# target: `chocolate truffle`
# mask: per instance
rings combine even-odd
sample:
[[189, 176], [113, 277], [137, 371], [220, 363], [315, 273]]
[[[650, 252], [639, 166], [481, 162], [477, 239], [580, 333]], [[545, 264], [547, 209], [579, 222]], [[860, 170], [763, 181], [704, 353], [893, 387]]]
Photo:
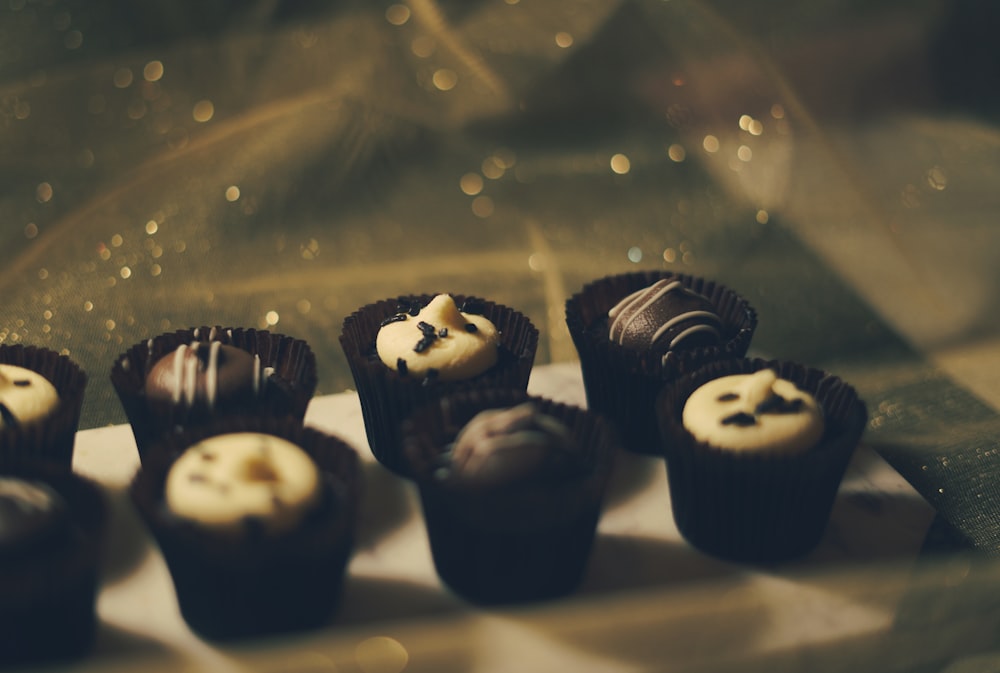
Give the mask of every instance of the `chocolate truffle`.
[[450, 395], [415, 412], [405, 423], [406, 453], [419, 494], [434, 564], [442, 581], [463, 598], [482, 605], [544, 600], [568, 594], [578, 587], [586, 568], [617, 443], [615, 434], [602, 418], [576, 407], [528, 395], [519, 390], [489, 388]]
[[0, 668], [22, 670], [19, 666], [72, 659], [83, 654], [92, 646], [97, 626], [95, 603], [107, 516], [107, 507], [101, 486], [67, 470], [63, 465], [50, 461], [12, 463], [0, 457], [0, 548]]
[[55, 387], [43, 376], [37, 372], [18, 366], [0, 363], [0, 429], [23, 426], [34, 423], [50, 416], [58, 407], [59, 397]]
[[540, 413], [533, 403], [526, 402], [507, 409], [491, 409], [480, 412], [461, 430], [448, 454], [447, 465], [439, 470], [437, 477], [454, 481], [468, 487], [498, 487], [526, 480], [535, 480], [558, 476], [565, 467], [570, 474], [580, 472], [567, 465], [569, 457], [575, 454], [569, 429], [553, 417]]
[[686, 288], [679, 279], [660, 279], [650, 286], [629, 294], [608, 311], [608, 328], [610, 340], [626, 348], [637, 351], [652, 350], [663, 357], [674, 349], [718, 345], [721, 339], [722, 321], [711, 302], [705, 297]]
[[261, 372], [259, 359], [242, 349], [215, 341], [183, 344], [157, 361], [148, 373], [145, 384], [146, 398], [152, 403], [165, 402], [190, 408], [198, 405], [210, 409], [255, 399], [259, 394], [261, 386]]
[[40, 482], [27, 481], [12, 477], [0, 477], [0, 559], [10, 559], [37, 550], [39, 546], [59, 538], [61, 533], [67, 530], [69, 520], [65, 501], [51, 488]]

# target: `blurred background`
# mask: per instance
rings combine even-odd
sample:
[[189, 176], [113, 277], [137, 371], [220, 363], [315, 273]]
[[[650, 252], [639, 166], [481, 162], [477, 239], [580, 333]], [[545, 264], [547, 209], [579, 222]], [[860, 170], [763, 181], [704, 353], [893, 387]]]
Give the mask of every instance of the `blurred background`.
[[729, 0], [280, 0], [124, 3], [77, 0], [1, 0], [0, 38], [0, 343], [36, 343], [68, 354], [91, 375], [82, 424], [87, 428], [125, 422], [107, 378], [113, 361], [127, 347], [162, 332], [197, 325], [252, 326], [305, 338], [319, 356], [320, 395], [349, 390], [353, 384], [337, 340], [343, 318], [365, 303], [405, 293], [451, 291], [488, 297], [527, 312], [543, 333], [537, 364], [574, 362], [576, 355], [563, 322], [564, 300], [592, 278], [639, 268], [663, 268], [717, 279], [745, 295], [760, 313], [752, 353], [828, 368], [857, 386], [870, 407], [869, 442], [943, 514], [937, 531], [949, 547], [1000, 550], [993, 478], [1000, 440], [1000, 230], [995, 224], [1000, 205], [1000, 5], [983, 0], [762, 0], [752, 3]]
[[991, 40], [1000, 12], [985, 2], [823, 0], [802, 7], [788, 2], [589, 1], [203, 2], [195, 9], [170, 2], [118, 3], [6, 0], [0, 14], [0, 260], [0, 339], [65, 350], [92, 375], [84, 422], [90, 426], [123, 421], [106, 380], [111, 361], [128, 346], [164, 331], [201, 324], [266, 328], [308, 339], [320, 357], [321, 392], [338, 392], [352, 385], [336, 339], [344, 317], [366, 302], [415, 290], [485, 294], [528, 313], [543, 330], [542, 363], [576, 357], [561, 320], [565, 298], [591, 278], [638, 267], [666, 268], [716, 278], [746, 294], [762, 314], [758, 350], [819, 365], [862, 356], [899, 337], [927, 353], [975, 346], [996, 332], [997, 247], [994, 238], [999, 58]]

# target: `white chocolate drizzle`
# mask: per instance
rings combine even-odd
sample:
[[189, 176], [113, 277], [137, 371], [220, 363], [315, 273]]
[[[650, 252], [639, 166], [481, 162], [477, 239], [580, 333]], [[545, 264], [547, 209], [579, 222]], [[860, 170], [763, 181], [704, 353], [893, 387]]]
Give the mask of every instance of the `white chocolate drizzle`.
[[[626, 330], [641, 313], [660, 298], [682, 287], [681, 282], [677, 280], [670, 282], [664, 279], [657, 282], [653, 286], [635, 291], [624, 298], [609, 311], [609, 316], [613, 321], [609, 329], [611, 335], [618, 333], [617, 341], [621, 345]], [[630, 317], [622, 323], [622, 319], [629, 310], [634, 308]], [[648, 294], [648, 298], [640, 305], [635, 307], [636, 303]]]
[[[687, 292], [681, 281], [662, 279], [651, 286], [635, 291], [624, 298], [608, 311], [608, 316], [612, 321], [609, 327], [609, 338], [622, 345], [627, 331], [631, 324], [656, 302], [671, 292]], [[673, 349], [685, 339], [698, 332], [711, 332], [719, 337], [719, 329], [715, 326], [719, 321], [719, 316], [712, 312], [703, 310], [692, 310], [674, 316], [661, 325], [651, 336], [649, 344], [653, 344], [672, 328], [685, 321], [700, 318], [711, 321], [711, 323], [701, 323], [683, 330], [670, 341], [668, 349]]]
[[210, 411], [213, 407], [217, 396], [218, 382], [218, 359], [221, 346], [221, 342], [216, 341], [212, 341], [210, 347], [209, 359], [205, 376], [206, 393], [207, 401]]
[[184, 354], [188, 347], [186, 344], [181, 344], [175, 351], [173, 355], [173, 379], [174, 387], [172, 391], [172, 400], [174, 404], [180, 403], [182, 395], [183, 384], [183, 378]]

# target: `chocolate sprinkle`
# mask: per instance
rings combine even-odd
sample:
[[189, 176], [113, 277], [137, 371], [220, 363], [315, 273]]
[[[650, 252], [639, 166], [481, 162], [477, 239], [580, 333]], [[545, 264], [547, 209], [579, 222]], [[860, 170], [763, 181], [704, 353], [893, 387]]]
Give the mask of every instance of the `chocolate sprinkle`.
[[414, 348], [414, 351], [418, 353], [422, 352], [431, 346], [436, 338], [436, 334], [431, 334], [427, 335], [424, 335], [417, 343]]
[[393, 323], [407, 320], [409, 318], [405, 313], [399, 312], [385, 319], [380, 323], [380, 327], [383, 327], [389, 324]]
[[444, 327], [439, 330], [438, 335], [441, 338], [446, 338], [448, 335], [448, 327]]
[[475, 333], [478, 331], [478, 327], [473, 323], [466, 323], [465, 328], [466, 331], [470, 333]]
[[401, 357], [397, 359], [397, 371], [400, 376], [406, 376], [408, 373], [408, 368], [406, 360]]
[[189, 481], [193, 483], [202, 483], [207, 481], [207, 477], [204, 475], [199, 473], [189, 474]]
[[31, 385], [31, 381], [27, 379], [23, 379], [19, 380], [14, 380], [13, 384], [18, 387], [26, 387]]
[[735, 393], [724, 393], [717, 398], [717, 401], [724, 402], [733, 401], [739, 398], [739, 394]]
[[417, 325], [418, 329], [426, 336], [436, 335], [437, 329], [432, 325], [424, 321], [419, 321]]
[[802, 410], [803, 403], [802, 399], [788, 400], [778, 395], [773, 395], [759, 404], [755, 410], [757, 414], [771, 413], [780, 414], [789, 414], [798, 413]]
[[756, 424], [756, 419], [753, 415], [743, 412], [738, 412], [722, 419], [722, 425], [736, 425], [742, 427], [752, 426]]

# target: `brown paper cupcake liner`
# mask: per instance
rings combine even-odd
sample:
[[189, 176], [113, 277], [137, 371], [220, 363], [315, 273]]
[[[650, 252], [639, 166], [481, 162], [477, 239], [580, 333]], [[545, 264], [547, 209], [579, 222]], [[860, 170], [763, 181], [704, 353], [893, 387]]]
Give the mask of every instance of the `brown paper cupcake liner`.
[[[339, 604], [345, 572], [353, 549], [361, 483], [358, 454], [339, 438], [305, 427], [290, 418], [235, 417], [166, 437], [151, 448], [129, 491], [138, 511], [160, 546], [174, 583], [182, 615], [194, 631], [212, 640], [224, 640], [318, 628], [330, 620]], [[302, 447], [317, 463], [323, 478], [324, 502], [294, 530], [280, 535], [249, 535], [238, 538], [222, 535], [171, 515], [164, 501], [165, 482], [172, 463], [187, 447], [207, 437], [228, 432], [261, 432], [282, 437]]]
[[[586, 568], [618, 439], [610, 425], [596, 414], [543, 398], [531, 397], [519, 390], [486, 389], [446, 397], [415, 412], [405, 423], [406, 453], [420, 496], [434, 562], [439, 577], [457, 594], [476, 604], [503, 604], [546, 600], [571, 593], [580, 584]], [[434, 476], [444, 452], [463, 426], [483, 409], [510, 407], [527, 400], [533, 401], [541, 412], [562, 421], [569, 429], [587, 469], [560, 482], [540, 481], [506, 489], [469, 490], [448, 485]]]
[[0, 363], [23, 367], [39, 373], [51, 382], [59, 395], [59, 404], [51, 417], [42, 422], [0, 430], [0, 459], [9, 466], [19, 463], [50, 462], [71, 470], [75, 437], [79, 424], [87, 378], [86, 374], [69, 357], [45, 348], [17, 344], [13, 345], [0, 345]]
[[372, 453], [380, 463], [400, 476], [408, 476], [408, 467], [402, 451], [401, 424], [412, 411], [445, 395], [489, 387], [526, 390], [538, 343], [538, 330], [526, 316], [511, 308], [489, 301], [457, 294], [451, 294], [459, 306], [468, 301], [477, 303], [479, 312], [496, 326], [500, 335], [499, 362], [488, 371], [465, 381], [425, 383], [419, 379], [401, 376], [380, 361], [374, 347], [375, 339], [383, 321], [398, 312], [401, 305], [427, 304], [436, 294], [424, 294], [388, 299], [364, 306], [345, 319], [340, 341], [353, 375], [362, 410], [367, 439]]
[[[141, 460], [150, 445], [167, 435], [180, 433], [187, 429], [214, 422], [220, 417], [230, 415], [262, 415], [278, 417], [287, 416], [302, 421], [318, 382], [315, 355], [306, 342], [289, 336], [246, 328], [199, 327], [163, 334], [131, 347], [115, 361], [111, 371], [111, 379], [132, 429]], [[235, 409], [209, 411], [201, 407], [187, 409], [178, 405], [150, 405], [144, 393], [145, 379], [155, 362], [183, 344], [216, 341], [239, 348], [259, 357], [262, 368], [271, 368], [273, 372], [255, 404]]]
[[[743, 359], [712, 363], [684, 377], [665, 389], [657, 401], [675, 524], [685, 539], [696, 547], [712, 555], [741, 562], [766, 563], [782, 561], [805, 555], [818, 544], [826, 528], [839, 485], [867, 422], [867, 410], [854, 389], [839, 378], [822, 371], [787, 362]], [[683, 428], [681, 417], [686, 398], [699, 386], [721, 376], [750, 373], [766, 368], [774, 369], [780, 376], [813, 395], [824, 411], [825, 433], [816, 447], [794, 454], [745, 453], [718, 449], [699, 442]]]
[[[664, 384], [673, 380], [683, 373], [715, 360], [743, 357], [746, 353], [757, 324], [756, 312], [744, 298], [728, 288], [709, 280], [665, 271], [644, 271], [605, 277], [588, 284], [566, 301], [566, 323], [579, 355], [588, 407], [604, 415], [616, 425], [626, 449], [643, 454], [659, 455], [659, 434], [654, 411], [654, 401]], [[664, 362], [656, 353], [633, 351], [610, 341], [607, 334], [607, 312], [623, 298], [662, 279], [676, 279], [689, 289], [706, 297], [715, 306], [724, 326], [723, 345], [672, 352]]]
[[102, 492], [96, 484], [53, 463], [28, 464], [20, 460], [8, 462], [0, 457], [0, 474], [46, 483], [67, 501], [71, 528], [69, 536], [54, 546], [49, 545], [14, 558], [0, 559], [0, 650], [3, 654], [1, 666], [6, 666], [74, 659], [87, 653], [93, 644], [97, 622], [95, 603], [99, 580], [99, 562], [102, 554], [107, 518], [107, 506]]

